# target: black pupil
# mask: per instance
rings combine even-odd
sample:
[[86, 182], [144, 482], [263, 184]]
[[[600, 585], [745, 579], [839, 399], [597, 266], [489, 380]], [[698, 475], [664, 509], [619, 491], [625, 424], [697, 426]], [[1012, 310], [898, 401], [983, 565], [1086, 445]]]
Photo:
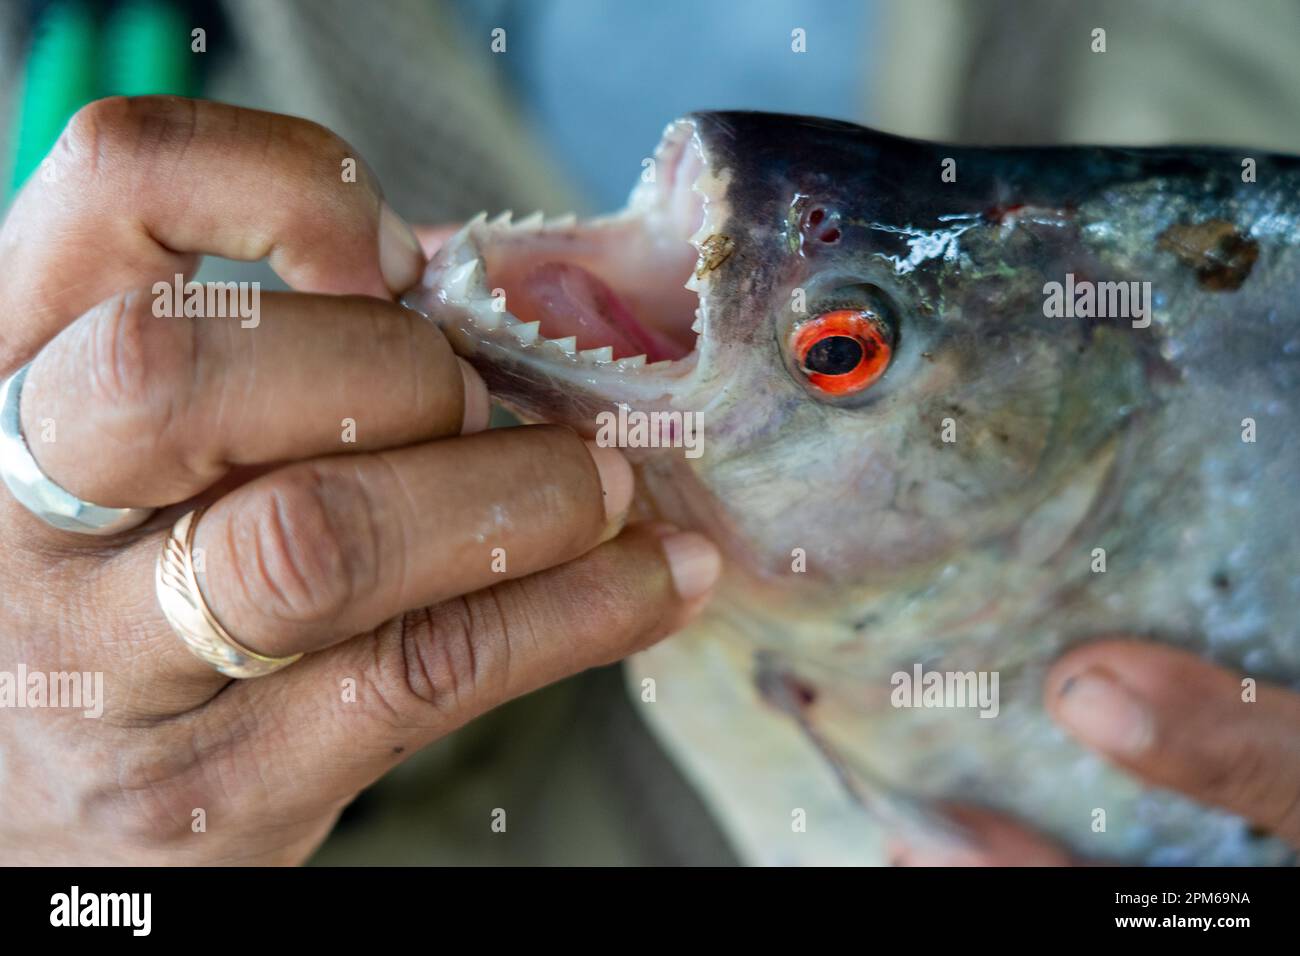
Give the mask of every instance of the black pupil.
[[815, 343], [809, 350], [804, 360], [805, 367], [810, 371], [826, 375], [842, 375], [854, 371], [861, 361], [864, 351], [860, 340], [850, 336], [830, 336]]

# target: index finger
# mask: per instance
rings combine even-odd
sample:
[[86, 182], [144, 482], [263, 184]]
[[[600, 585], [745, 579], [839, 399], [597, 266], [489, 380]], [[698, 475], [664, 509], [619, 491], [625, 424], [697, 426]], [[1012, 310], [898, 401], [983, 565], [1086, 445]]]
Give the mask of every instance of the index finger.
[[0, 330], [0, 369], [15, 366], [71, 320], [117, 292], [192, 272], [202, 253], [249, 261], [264, 258], [289, 285], [301, 291], [390, 297], [415, 283], [424, 260], [413, 232], [382, 200], [376, 180], [353, 148], [331, 131], [301, 119], [205, 101], [150, 96], [104, 99], [86, 106], [72, 118], [42, 170], [23, 187], [0, 231], [0, 257], [7, 266], [0, 287], [0, 315], [10, 324]]

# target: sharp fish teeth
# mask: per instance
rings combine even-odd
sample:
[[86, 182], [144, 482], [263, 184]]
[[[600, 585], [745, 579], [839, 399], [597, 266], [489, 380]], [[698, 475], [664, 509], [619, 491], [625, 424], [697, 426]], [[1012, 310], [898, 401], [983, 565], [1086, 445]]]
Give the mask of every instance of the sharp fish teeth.
[[544, 217], [542, 212], [537, 211], [515, 223], [513, 228], [520, 229], [525, 229], [531, 231], [537, 231], [543, 225]]
[[690, 328], [697, 335], [701, 333], [703, 329], [703, 317], [699, 313], [698, 308], [696, 311], [696, 317]]
[[448, 295], [461, 299], [467, 299], [471, 280], [479, 268], [480, 260], [472, 259], [455, 267], [448, 272], [442, 284]]
[[666, 369], [673, 364], [671, 360], [662, 360], [644, 366], [645, 370]]
[[568, 354], [572, 355], [576, 353], [576, 336], [570, 336], [559, 339], [548, 339], [543, 344], [551, 345], [556, 347]]
[[538, 338], [540, 327], [540, 322], [536, 321], [529, 323], [522, 323], [508, 327], [508, 331], [517, 337], [521, 344], [528, 345], [534, 343]]
[[611, 345], [580, 352], [580, 357], [589, 361], [602, 364], [611, 362], [613, 358]]
[[488, 225], [495, 228], [498, 228], [510, 225], [512, 218], [512, 210], [505, 210], [493, 219], [489, 221]]

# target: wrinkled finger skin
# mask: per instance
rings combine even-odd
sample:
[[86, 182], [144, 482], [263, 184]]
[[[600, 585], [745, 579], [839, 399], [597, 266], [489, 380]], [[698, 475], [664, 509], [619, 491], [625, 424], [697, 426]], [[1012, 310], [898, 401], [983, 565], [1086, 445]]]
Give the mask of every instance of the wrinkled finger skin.
[[[502, 702], [577, 671], [621, 659], [678, 629], [697, 611], [704, 592], [682, 588], [667, 557], [682, 537], [639, 526], [568, 564], [406, 614], [270, 678], [234, 683], [204, 706], [162, 718], [121, 720], [112, 704], [126, 676], [104, 675], [108, 706], [99, 719], [86, 719], [78, 710], [6, 710], [0, 729], [5, 755], [5, 776], [0, 791], [0, 859], [9, 864], [281, 864], [302, 862], [328, 833], [340, 809], [365, 787], [420, 748]], [[52, 670], [52, 657], [27, 644], [13, 655]], [[71, 647], [84, 635], [55, 633]], [[99, 609], [80, 608], [76, 616], [93, 620]], [[5, 621], [5, 641], [14, 647], [9, 620]]]

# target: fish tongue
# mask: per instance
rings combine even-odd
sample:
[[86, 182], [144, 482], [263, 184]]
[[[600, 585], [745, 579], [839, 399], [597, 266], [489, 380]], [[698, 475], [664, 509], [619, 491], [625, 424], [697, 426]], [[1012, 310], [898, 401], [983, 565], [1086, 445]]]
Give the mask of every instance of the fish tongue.
[[575, 336], [579, 350], [611, 346], [615, 358], [631, 357], [645, 353], [651, 363], [674, 353], [674, 346], [661, 335], [638, 324], [630, 311], [609, 286], [587, 270], [569, 263], [549, 262], [538, 266], [528, 273], [523, 282], [523, 290], [531, 305], [531, 318], [541, 321], [541, 334], [551, 339]]

